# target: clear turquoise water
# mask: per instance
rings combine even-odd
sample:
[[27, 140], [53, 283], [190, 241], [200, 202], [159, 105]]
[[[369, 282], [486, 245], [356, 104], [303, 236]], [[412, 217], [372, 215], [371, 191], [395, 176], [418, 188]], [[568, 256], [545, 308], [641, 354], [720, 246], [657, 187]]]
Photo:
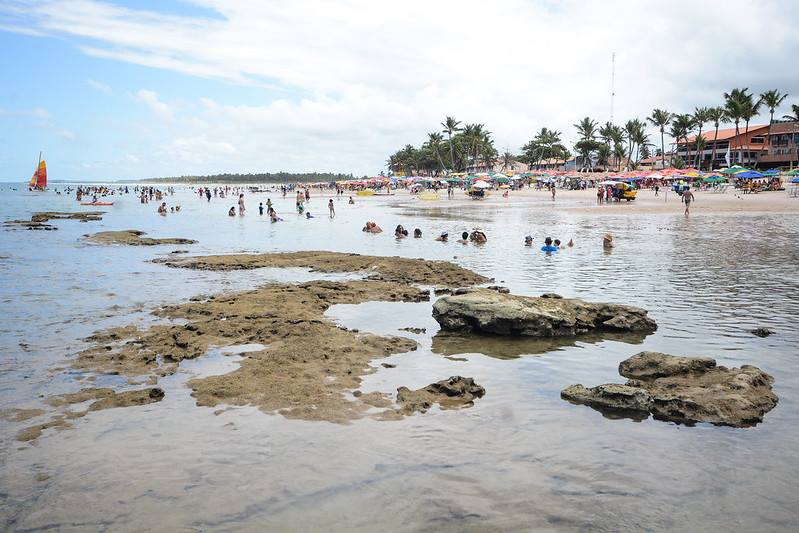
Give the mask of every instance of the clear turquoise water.
[[[0, 525], [9, 530], [402, 530], [758, 530], [791, 530], [797, 522], [799, 425], [796, 318], [799, 314], [799, 214], [735, 214], [620, 216], [563, 210], [578, 203], [563, 191], [554, 207], [547, 197], [421, 202], [402, 196], [337, 201], [337, 218], [326, 217], [327, 197], [312, 192], [311, 211], [319, 217], [307, 221], [293, 214], [293, 198], [270, 195], [285, 221], [276, 225], [257, 215], [257, 204], [268, 195], [247, 195], [247, 216], [226, 217], [232, 199], [205, 201], [182, 189], [166, 202], [182, 204], [181, 213], [162, 217], [130, 195], [118, 199], [101, 222], [54, 221], [59, 231], [0, 230], [0, 408], [40, 406], [40, 397], [82, 387], [63, 366], [89, 333], [108, 326], [151, 322], [148, 310], [196, 295], [247, 289], [265, 282], [318, 278], [300, 270], [211, 273], [169, 269], [147, 261], [179, 248], [198, 254], [251, 251], [328, 250], [451, 260], [496, 279], [520, 295], [550, 292], [647, 308], [661, 327], [639, 344], [590, 339], [564, 345], [447, 340], [439, 336], [428, 303], [337, 306], [329, 311], [330, 318], [369, 332], [410, 335], [420, 343], [420, 350], [388, 358], [397, 368], [380, 370], [364, 379], [362, 390], [394, 391], [400, 384], [414, 388], [457, 374], [474, 377], [488, 392], [472, 409], [431, 412], [396, 422], [358, 421], [347, 426], [282, 419], [247, 407], [218, 414], [195, 406], [183, 383], [191, 376], [235, 369], [235, 359], [212, 353], [162, 381], [166, 400], [149, 406], [99, 412], [78, 421], [74, 430], [47, 433], [32, 445], [16, 442], [13, 435], [25, 425], [3, 421], [0, 431]], [[779, 405], [755, 428], [688, 427], [651, 420], [608, 419], [592, 409], [563, 402], [558, 392], [570, 383], [596, 384], [619, 380], [617, 363], [642, 349], [714, 357], [723, 365], [755, 364], [774, 376]], [[78, 206], [72, 197], [14, 191], [0, 185], [0, 215], [4, 219], [28, 218], [35, 211], [93, 209]], [[85, 233], [131, 228], [145, 230], [153, 237], [189, 237], [201, 242], [192, 246], [102, 247], [82, 242]], [[521, 245], [526, 233], [576, 239], [576, 248], [548, 257]], [[451, 237], [479, 225], [490, 237], [485, 247], [432, 242], [435, 234], [447, 229]], [[425, 239], [396, 241], [391, 233], [396, 224], [423, 229]], [[365, 220], [377, 220], [386, 233], [370, 236], [359, 231]], [[615, 234], [617, 247], [608, 255], [599, 244], [605, 231]], [[778, 332], [763, 340], [746, 331], [761, 325]], [[408, 326], [428, 328], [422, 336], [397, 331]]]

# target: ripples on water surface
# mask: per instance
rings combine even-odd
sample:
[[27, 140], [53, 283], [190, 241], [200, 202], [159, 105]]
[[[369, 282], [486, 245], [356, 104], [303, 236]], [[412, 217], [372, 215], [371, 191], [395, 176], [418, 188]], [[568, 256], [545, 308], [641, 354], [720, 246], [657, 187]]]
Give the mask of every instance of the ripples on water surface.
[[[257, 203], [267, 195], [250, 195], [245, 218], [225, 216], [233, 199], [205, 201], [179, 190], [180, 213], [162, 218], [130, 196], [118, 200], [101, 222], [55, 221], [55, 232], [0, 231], [0, 408], [35, 406], [39, 396], [75, 390], [81, 386], [60, 368], [91, 331], [115, 325], [152, 323], [148, 310], [200, 294], [244, 290], [265, 282], [320, 278], [302, 271], [200, 272], [162, 267], [147, 261], [180, 247], [198, 253], [318, 249], [451, 260], [497, 279], [520, 295], [546, 292], [636, 305], [649, 309], [661, 328], [646, 339], [585, 339], [561, 344], [439, 335], [428, 304], [371, 303], [331, 308], [329, 318], [360, 330], [406, 335], [420, 342], [419, 350], [386, 359], [398, 366], [366, 376], [361, 389], [389, 392], [402, 385], [414, 388], [457, 374], [474, 377], [488, 392], [474, 407], [456, 412], [435, 410], [397, 422], [358, 421], [347, 426], [289, 420], [244, 407], [220, 413], [195, 406], [184, 383], [191, 376], [235, 370], [238, 358], [215, 352], [161, 381], [167, 397], [158, 404], [97, 412], [76, 422], [76, 429], [46, 434], [31, 446], [13, 440], [21, 425], [4, 421], [1, 432], [0, 521], [5, 529], [123, 530], [288, 529], [326, 530], [679, 529], [781, 530], [795, 528], [799, 501], [797, 336], [799, 215], [708, 214], [687, 219], [680, 215], [600, 216], [554, 209], [543, 194], [529, 200], [422, 203], [400, 197], [337, 202], [337, 219], [326, 218], [326, 198], [313, 197], [310, 209], [320, 217], [307, 221], [292, 214], [293, 200], [271, 196], [286, 221], [275, 225], [257, 215]], [[755, 428], [686, 427], [652, 420], [608, 419], [592, 409], [562, 402], [558, 391], [575, 382], [591, 385], [618, 380], [617, 362], [643, 349], [715, 357], [724, 365], [756, 364], [775, 377], [780, 404]], [[81, 242], [84, 233], [131, 228], [144, 230], [154, 237], [189, 237], [201, 241], [194, 246], [100, 247]], [[3, 219], [28, 218], [34, 210], [79, 210], [71, 198], [5, 190], [0, 197]], [[521, 244], [529, 232], [539, 241], [548, 235], [575, 240], [577, 246], [549, 258]], [[490, 240], [482, 247], [435, 243], [431, 238], [443, 229], [454, 236], [477, 225], [485, 230]], [[423, 229], [424, 239], [393, 240], [394, 225]], [[359, 230], [366, 219], [378, 221], [386, 233], [368, 236]], [[604, 254], [599, 243], [606, 230], [616, 235], [617, 248]], [[763, 340], [745, 331], [760, 325], [779, 333]], [[427, 328], [425, 335], [397, 331], [407, 326]], [[569, 193], [562, 193], [555, 205], [570, 205]]]

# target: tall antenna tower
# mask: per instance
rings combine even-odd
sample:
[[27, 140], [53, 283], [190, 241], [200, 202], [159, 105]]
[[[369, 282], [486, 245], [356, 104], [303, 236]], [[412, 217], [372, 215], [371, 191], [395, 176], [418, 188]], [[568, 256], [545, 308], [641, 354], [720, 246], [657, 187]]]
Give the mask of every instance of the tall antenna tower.
[[612, 53], [612, 67], [611, 90], [610, 117], [610, 123], [612, 124], [614, 120], [614, 114], [615, 92], [615, 50]]

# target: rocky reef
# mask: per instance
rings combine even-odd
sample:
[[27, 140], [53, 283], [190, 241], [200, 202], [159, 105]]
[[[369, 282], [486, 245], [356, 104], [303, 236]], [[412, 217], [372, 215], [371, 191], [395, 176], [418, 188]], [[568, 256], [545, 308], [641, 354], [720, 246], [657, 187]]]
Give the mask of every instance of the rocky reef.
[[650, 414], [656, 419], [687, 424], [702, 422], [735, 427], [750, 427], [762, 422], [763, 416], [777, 405], [778, 398], [772, 391], [773, 377], [756, 367], [747, 365], [736, 368], [717, 367], [715, 359], [704, 357], [680, 357], [654, 352], [642, 352], [620, 363], [618, 372], [629, 380], [624, 384], [604, 384], [589, 388], [579, 384], [569, 386], [561, 392], [561, 397], [573, 403], [588, 405], [607, 414], [628, 412], [635, 418], [644, 418]]
[[440, 298], [433, 306], [433, 315], [443, 330], [452, 331], [538, 337], [569, 337], [596, 331], [619, 332], [651, 332], [657, 330], [657, 324], [648, 315], [646, 310], [636, 307], [618, 304], [592, 303], [577, 299], [566, 299], [550, 294], [539, 297], [518, 296], [486, 289], [464, 291]]

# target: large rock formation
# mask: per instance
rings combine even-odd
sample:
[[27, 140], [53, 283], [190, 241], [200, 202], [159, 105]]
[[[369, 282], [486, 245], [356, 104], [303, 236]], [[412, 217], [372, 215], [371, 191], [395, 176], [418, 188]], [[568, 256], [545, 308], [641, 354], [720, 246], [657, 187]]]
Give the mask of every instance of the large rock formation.
[[576, 299], [555, 298], [550, 295], [546, 297], [527, 297], [500, 293], [485, 288], [440, 298], [433, 306], [433, 316], [444, 330], [454, 331], [541, 337], [556, 337], [573, 336], [594, 331], [625, 332], [653, 332], [657, 327], [655, 321], [649, 318], [646, 309], [616, 304], [591, 303]]
[[743, 364], [740, 369], [717, 366], [714, 359], [703, 357], [678, 357], [655, 352], [642, 352], [622, 362], [619, 366], [619, 373], [623, 376], [629, 378], [626, 384], [605, 384], [590, 388], [579, 384], [569, 386], [561, 392], [562, 398], [572, 402], [591, 406], [603, 412], [623, 412], [650, 413], [654, 418], [688, 424], [703, 422], [736, 427], [749, 427], [761, 422], [764, 415], [777, 404], [778, 399], [772, 391], [773, 378], [758, 368]]

